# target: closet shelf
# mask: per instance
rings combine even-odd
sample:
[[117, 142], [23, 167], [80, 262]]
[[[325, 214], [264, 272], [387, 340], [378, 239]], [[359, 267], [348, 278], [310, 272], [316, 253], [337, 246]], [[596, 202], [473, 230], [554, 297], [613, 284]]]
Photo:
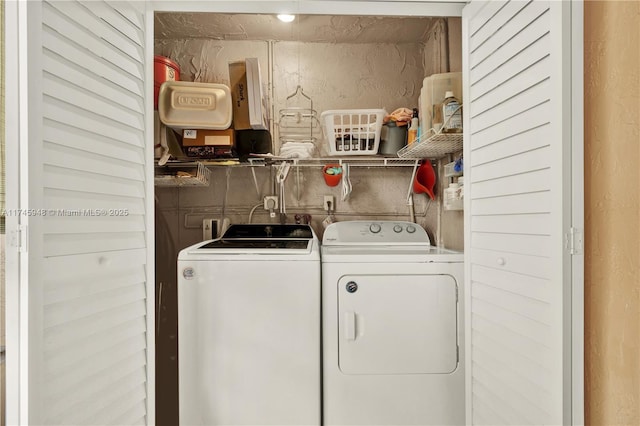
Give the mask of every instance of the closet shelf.
[[326, 157], [302, 159], [273, 159], [272, 161], [276, 163], [284, 161], [291, 163], [292, 166], [309, 167], [323, 167], [327, 164], [331, 163], [336, 164], [341, 164], [345, 163], [352, 167], [364, 167], [368, 168], [381, 167], [413, 167], [416, 163], [417, 159], [413, 159], [390, 157], [366, 156], [360, 157], [350, 157], [346, 158], [336, 157]]
[[191, 167], [183, 163], [182, 168], [187, 169], [194, 167], [196, 169], [188, 172], [183, 171], [179, 171], [176, 173], [157, 173], [154, 177], [154, 182], [155, 186], [168, 187], [205, 187], [210, 185], [210, 176], [211, 172], [203, 163], [194, 163]]
[[413, 167], [420, 158], [405, 158], [374, 156], [354, 156], [352, 157], [324, 157], [300, 159], [296, 158], [264, 157], [249, 158], [247, 162], [241, 162], [237, 159], [203, 160], [198, 162], [174, 160], [168, 162], [162, 166], [156, 165], [156, 170], [160, 169], [179, 168], [193, 168], [201, 165], [205, 168], [224, 166], [239, 167], [260, 167], [270, 165], [278, 165], [286, 161], [293, 166], [306, 167], [322, 167], [330, 163], [336, 163], [340, 164], [347, 163], [353, 167], [365, 167], [369, 168], [378, 167]]
[[432, 136], [423, 138], [411, 144], [404, 147], [397, 152], [398, 156], [402, 158], [424, 158], [437, 159], [449, 154], [461, 151], [463, 150], [463, 133], [439, 133]]
[[249, 167], [266, 165], [266, 162], [264, 158], [252, 158], [247, 162], [240, 162], [238, 158], [226, 158], [222, 159], [204, 159], [199, 161], [187, 160], [171, 160], [162, 166], [155, 164], [156, 169], [181, 168], [197, 167], [201, 164], [206, 168], [212, 167], [229, 166]]

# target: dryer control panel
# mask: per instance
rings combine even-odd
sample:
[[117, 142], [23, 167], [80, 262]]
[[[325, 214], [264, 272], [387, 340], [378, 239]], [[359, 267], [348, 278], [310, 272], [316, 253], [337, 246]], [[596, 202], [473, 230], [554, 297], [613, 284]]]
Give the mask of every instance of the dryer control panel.
[[337, 222], [328, 226], [323, 235], [323, 245], [334, 245], [338, 246], [347, 245], [366, 245], [370, 244], [385, 245], [430, 245], [430, 240], [425, 230], [419, 225], [411, 222], [395, 221], [347, 221], [345, 222]]

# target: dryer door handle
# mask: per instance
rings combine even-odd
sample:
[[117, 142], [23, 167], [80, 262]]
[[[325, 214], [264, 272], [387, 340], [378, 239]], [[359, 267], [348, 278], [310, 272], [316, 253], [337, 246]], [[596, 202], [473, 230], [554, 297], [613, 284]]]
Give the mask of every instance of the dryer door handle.
[[344, 312], [344, 324], [345, 339], [348, 341], [355, 341], [356, 337], [356, 312]]

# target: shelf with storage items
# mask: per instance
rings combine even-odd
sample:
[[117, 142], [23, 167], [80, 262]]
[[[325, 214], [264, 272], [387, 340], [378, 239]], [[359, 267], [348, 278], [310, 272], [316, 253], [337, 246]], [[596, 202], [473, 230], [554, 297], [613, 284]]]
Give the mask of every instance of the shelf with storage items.
[[154, 182], [155, 186], [162, 187], [205, 187], [210, 185], [210, 171], [203, 163], [184, 163], [180, 165], [180, 170], [175, 169], [172, 164], [168, 164], [161, 166], [157, 166], [155, 171]]
[[289, 162], [292, 166], [309, 167], [322, 167], [328, 163], [336, 163], [340, 164], [347, 163], [355, 167], [365, 167], [369, 168], [378, 167], [413, 167], [419, 159], [373, 156], [361, 156], [344, 158], [340, 157], [322, 157], [301, 159], [293, 158], [266, 157], [254, 158], [249, 158], [249, 162], [241, 162], [235, 158], [215, 160], [189, 161], [170, 161], [161, 166], [156, 165], [156, 175], [159, 176], [159, 170], [168, 169], [180, 169], [195, 168], [201, 165], [205, 168], [226, 166], [224, 167], [259, 167], [271, 165], [278, 165], [284, 162]]
[[267, 159], [263, 158], [257, 158], [251, 159], [247, 162], [242, 162], [237, 158], [223, 158], [219, 159], [205, 159], [197, 161], [186, 159], [188, 160], [171, 160], [162, 165], [156, 164], [156, 174], [159, 169], [191, 168], [194, 168], [201, 164], [206, 168], [213, 167], [229, 166], [248, 167], [263, 166], [267, 164]]
[[[413, 167], [415, 173], [421, 159], [373, 156], [343, 157], [325, 157], [302, 159], [297, 159], [270, 157], [249, 158], [248, 162], [241, 162], [235, 158], [215, 160], [191, 161], [183, 161], [177, 160], [169, 161], [163, 165], [156, 165], [154, 182], [157, 187], [201, 187], [210, 185], [211, 169], [215, 167], [247, 167], [252, 168], [270, 166], [279, 166], [286, 163], [298, 170], [305, 168], [322, 168], [328, 164], [334, 164], [347, 165], [352, 168], [366, 168]], [[257, 178], [252, 170], [257, 193], [259, 193]], [[299, 177], [296, 172], [298, 181]]]
[[404, 147], [398, 151], [398, 157], [403, 158], [421, 158], [438, 159], [450, 154], [463, 150], [463, 133], [439, 133], [428, 137], [421, 136], [419, 140], [411, 144]]
[[360, 156], [358, 157], [350, 157], [346, 158], [338, 157], [325, 157], [302, 159], [274, 159], [273, 162], [280, 162], [285, 161], [290, 162], [292, 166], [311, 167], [322, 167], [329, 163], [348, 164], [352, 167], [364, 167], [368, 168], [383, 167], [413, 167], [418, 160], [414, 159], [389, 157], [367, 156]]

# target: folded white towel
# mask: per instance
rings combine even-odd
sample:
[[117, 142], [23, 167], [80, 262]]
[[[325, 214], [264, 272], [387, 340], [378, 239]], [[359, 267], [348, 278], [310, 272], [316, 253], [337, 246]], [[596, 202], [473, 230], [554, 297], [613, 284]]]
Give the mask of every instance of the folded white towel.
[[288, 150], [281, 151], [280, 156], [286, 158], [308, 158], [312, 157], [312, 152], [311, 154], [308, 150], [300, 149], [288, 149]]
[[308, 158], [312, 157], [315, 151], [315, 144], [308, 142], [288, 142], [283, 144], [280, 150], [280, 156], [287, 158]]

